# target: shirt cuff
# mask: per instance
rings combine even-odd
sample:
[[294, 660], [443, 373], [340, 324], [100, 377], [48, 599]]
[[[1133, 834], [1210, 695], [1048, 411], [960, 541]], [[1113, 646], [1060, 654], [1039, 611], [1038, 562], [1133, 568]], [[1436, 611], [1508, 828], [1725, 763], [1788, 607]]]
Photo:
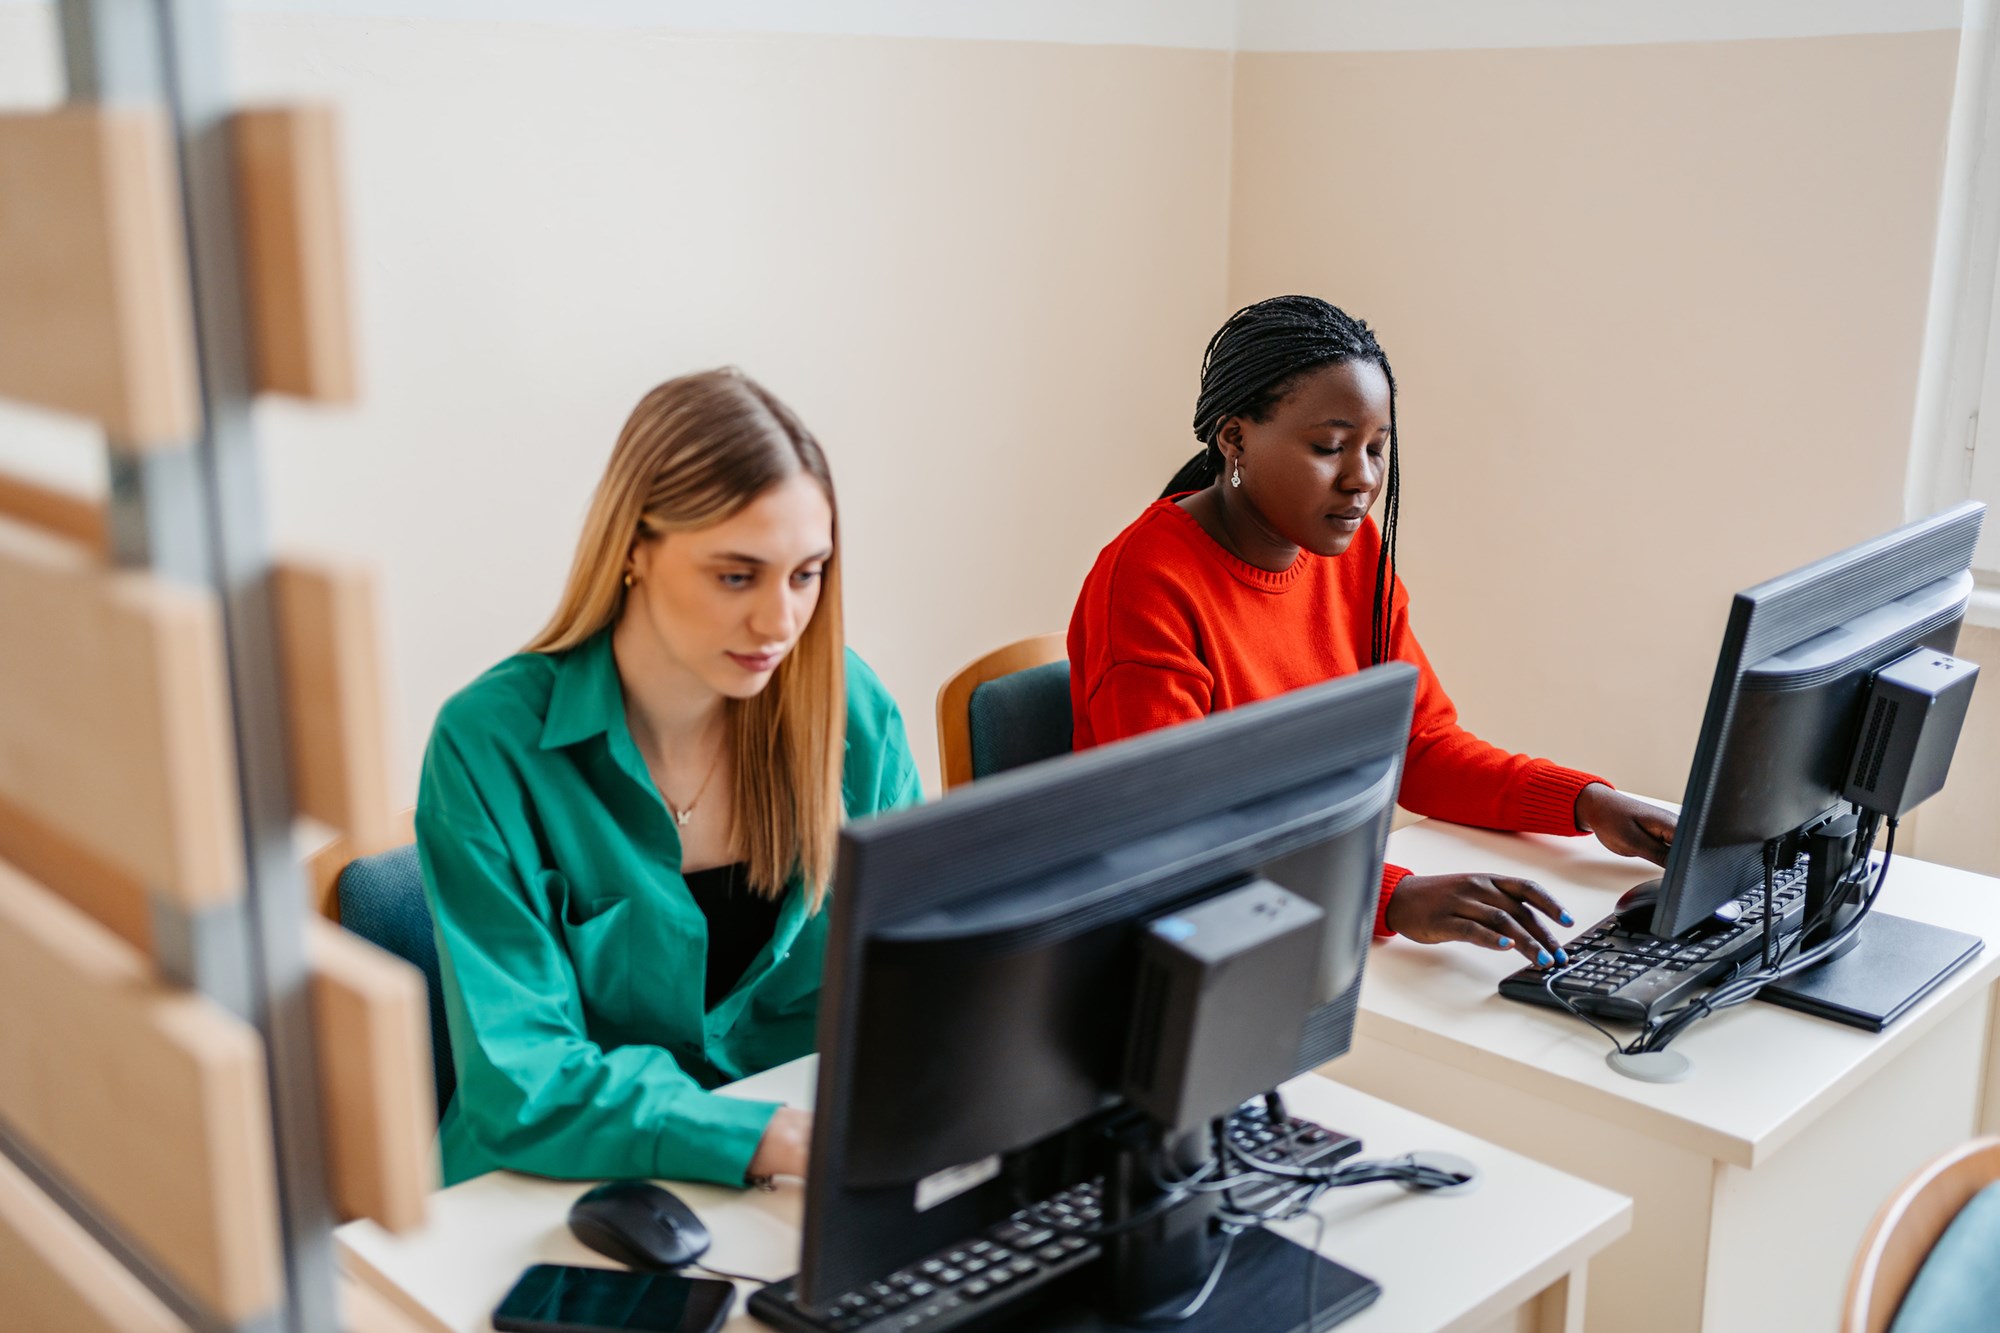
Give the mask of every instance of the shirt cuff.
[[1392, 894], [1401, 881], [1413, 872], [1405, 868], [1385, 864], [1378, 900], [1378, 907], [1374, 929], [1375, 938], [1390, 938], [1396, 934], [1386, 923], [1387, 912]]
[[741, 1099], [712, 1093], [702, 1099], [701, 1115], [683, 1120], [662, 1136], [656, 1155], [655, 1178], [705, 1181], [739, 1188], [747, 1184], [749, 1168], [768, 1127], [782, 1103]]
[[1520, 811], [1519, 832], [1574, 836], [1586, 832], [1576, 826], [1575, 800], [1584, 788], [1593, 784], [1614, 785], [1604, 778], [1544, 761], [1531, 772], [1519, 791]]

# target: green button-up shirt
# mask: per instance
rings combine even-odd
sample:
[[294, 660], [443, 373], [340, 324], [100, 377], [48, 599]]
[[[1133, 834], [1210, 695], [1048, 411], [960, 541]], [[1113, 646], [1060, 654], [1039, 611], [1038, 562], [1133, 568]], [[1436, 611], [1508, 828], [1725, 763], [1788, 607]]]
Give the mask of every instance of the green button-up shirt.
[[[789, 886], [771, 941], [713, 1010], [705, 1008], [706, 921], [681, 875], [678, 833], [630, 733], [607, 630], [564, 655], [518, 654], [484, 674], [442, 708], [424, 759], [416, 817], [419, 854], [435, 924], [458, 1087], [439, 1130], [446, 1184], [501, 1167], [558, 1178], [656, 1177], [740, 1184], [776, 1106], [717, 1095], [708, 1090], [812, 1051], [828, 913], [808, 914], [802, 885]], [[878, 677], [850, 651], [843, 795], [850, 819], [919, 801], [922, 793], [899, 712]]]

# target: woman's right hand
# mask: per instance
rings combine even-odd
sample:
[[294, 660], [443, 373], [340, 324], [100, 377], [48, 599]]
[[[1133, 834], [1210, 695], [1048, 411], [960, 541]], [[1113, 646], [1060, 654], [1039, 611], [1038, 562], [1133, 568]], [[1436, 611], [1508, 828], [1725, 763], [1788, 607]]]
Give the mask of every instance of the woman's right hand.
[[1567, 955], [1536, 914], [1566, 926], [1574, 924], [1571, 915], [1533, 881], [1495, 874], [1459, 874], [1430, 876], [1407, 875], [1394, 888], [1384, 920], [1389, 929], [1422, 943], [1467, 942], [1490, 948], [1517, 950], [1532, 962], [1544, 967], [1567, 961]]
[[781, 1107], [772, 1118], [749, 1165], [747, 1174], [751, 1177], [792, 1176], [803, 1177], [807, 1172], [813, 1120], [810, 1112], [790, 1107]]

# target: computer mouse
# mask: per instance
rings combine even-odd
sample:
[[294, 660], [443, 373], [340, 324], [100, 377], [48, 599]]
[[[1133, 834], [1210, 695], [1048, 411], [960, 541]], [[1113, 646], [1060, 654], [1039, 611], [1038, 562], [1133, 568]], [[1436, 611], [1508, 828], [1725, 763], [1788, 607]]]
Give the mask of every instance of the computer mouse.
[[[1650, 935], [1655, 910], [1663, 889], [1663, 880], [1655, 879], [1639, 885], [1621, 895], [1614, 909], [1620, 931], [1627, 934]], [[1685, 938], [1701, 938], [1727, 930], [1741, 917], [1742, 909], [1736, 901], [1723, 902], [1708, 918], [1701, 919]]]
[[673, 1193], [655, 1183], [639, 1180], [623, 1180], [597, 1185], [579, 1198], [568, 1213], [569, 1227], [578, 1240], [593, 1250], [635, 1269], [655, 1271], [676, 1270], [699, 1259], [710, 1248], [711, 1234], [693, 1211]]
[[1655, 879], [1638, 885], [1622, 894], [1618, 900], [1615, 909], [1619, 929], [1625, 933], [1650, 934], [1655, 907], [1662, 893], [1663, 880]]

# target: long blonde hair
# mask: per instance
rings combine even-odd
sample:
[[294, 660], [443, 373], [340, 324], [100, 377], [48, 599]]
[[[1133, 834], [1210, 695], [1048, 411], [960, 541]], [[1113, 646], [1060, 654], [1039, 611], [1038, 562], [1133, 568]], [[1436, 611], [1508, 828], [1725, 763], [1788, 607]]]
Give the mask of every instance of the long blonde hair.
[[833, 554], [825, 563], [818, 603], [799, 640], [758, 695], [725, 703], [732, 752], [735, 822], [752, 889], [775, 899], [798, 874], [816, 912], [830, 882], [843, 806], [841, 789], [846, 713], [837, 508], [831, 476], [820, 446], [790, 409], [742, 372], [729, 368], [671, 379], [650, 391], [632, 410], [596, 490], [558, 608], [524, 651], [554, 654], [572, 649], [618, 620], [625, 603], [624, 569], [636, 543], [725, 521], [773, 485], [802, 471], [818, 482], [835, 514]]

